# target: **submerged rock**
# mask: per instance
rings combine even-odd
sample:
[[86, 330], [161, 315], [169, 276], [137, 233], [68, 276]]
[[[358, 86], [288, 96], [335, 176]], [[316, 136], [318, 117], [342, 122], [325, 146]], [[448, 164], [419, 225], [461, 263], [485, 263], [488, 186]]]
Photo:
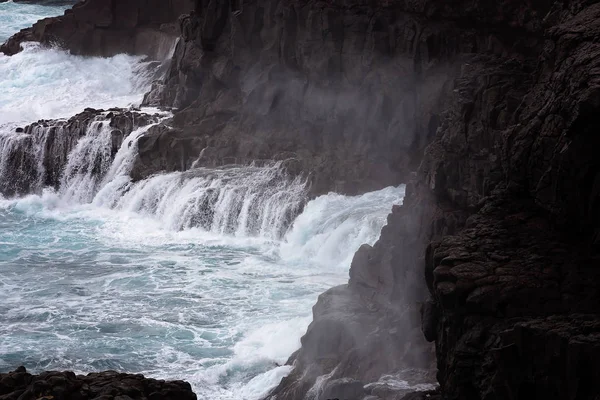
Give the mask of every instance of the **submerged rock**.
[[196, 396], [193, 392], [189, 383], [182, 381], [165, 381], [146, 378], [142, 375], [123, 374], [112, 371], [82, 375], [76, 375], [72, 372], [44, 372], [38, 375], [29, 374], [24, 367], [19, 367], [15, 371], [0, 375], [0, 398], [7, 400], [80, 400], [96, 399], [109, 400], [196, 400]]

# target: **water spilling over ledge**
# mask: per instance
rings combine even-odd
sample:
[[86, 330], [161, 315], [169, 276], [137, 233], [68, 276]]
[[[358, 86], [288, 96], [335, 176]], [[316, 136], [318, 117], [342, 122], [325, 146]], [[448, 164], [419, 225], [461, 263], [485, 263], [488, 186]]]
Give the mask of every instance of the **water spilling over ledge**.
[[41, 191], [48, 186], [54, 187], [64, 202], [71, 204], [93, 203], [94, 205], [139, 213], [159, 219], [170, 229], [177, 230], [199, 227], [215, 233], [241, 236], [254, 235], [276, 239], [281, 237], [301, 210], [306, 200], [306, 181], [299, 177], [291, 177], [280, 162], [268, 163], [262, 166], [231, 166], [213, 169], [197, 168], [188, 171], [153, 176], [140, 182], [133, 182], [130, 177], [131, 168], [137, 155], [138, 140], [154, 125], [169, 114], [150, 115], [120, 110], [106, 112], [90, 110], [67, 121], [48, 121], [27, 126], [22, 132], [0, 131], [0, 188], [4, 194], [9, 196]]
[[154, 175], [142, 181], [133, 181], [130, 176], [138, 150], [138, 140], [169, 115], [116, 109], [108, 111], [88, 110], [72, 119], [34, 123], [17, 133], [14, 128], [0, 130], [0, 183], [8, 199], [0, 200], [0, 263], [3, 269], [1, 301], [5, 311], [0, 330], [7, 348], [0, 350], [0, 366], [8, 368], [24, 362], [30, 369], [73, 369], [77, 371], [124, 370], [170, 379], [187, 378], [198, 395], [230, 400], [242, 393], [248, 398], [261, 398], [291, 370], [282, 364], [300, 345], [299, 340], [309, 322], [309, 310], [320, 292], [345, 280], [352, 254], [362, 243], [375, 243], [391, 204], [401, 203], [404, 187], [390, 188], [354, 197], [330, 194], [308, 201], [306, 180], [288, 173], [282, 161], [245, 166], [234, 165]]

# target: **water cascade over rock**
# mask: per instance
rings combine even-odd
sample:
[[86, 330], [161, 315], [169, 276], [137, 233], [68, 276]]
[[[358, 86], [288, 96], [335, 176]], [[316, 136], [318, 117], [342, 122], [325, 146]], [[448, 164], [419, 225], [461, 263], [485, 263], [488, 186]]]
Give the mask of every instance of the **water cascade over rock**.
[[90, 109], [67, 120], [47, 121], [40, 121], [22, 128], [10, 126], [0, 127], [0, 192], [5, 196], [17, 196], [41, 191], [45, 187], [53, 187], [57, 189], [63, 184], [70, 184], [75, 175], [87, 173], [80, 168], [85, 168], [89, 177], [102, 175], [121, 145], [123, 139], [136, 129], [158, 121], [158, 116], [123, 110], [116, 110], [105, 112]]
[[139, 213], [161, 219], [169, 229], [179, 230], [199, 227], [215, 233], [243, 236], [252, 235], [276, 239], [281, 238], [301, 210], [306, 200], [306, 179], [299, 176], [293, 177], [287, 173], [283, 162], [266, 162], [259, 166], [229, 166], [215, 169], [197, 168], [188, 171], [154, 176], [138, 182], [133, 181], [130, 175], [138, 154], [138, 141], [166, 115], [144, 113], [114, 109], [109, 111], [88, 110], [68, 120], [41, 121], [14, 132], [5, 132], [0, 135], [0, 161], [1, 193], [5, 196], [16, 196], [38, 192], [47, 187], [55, 188], [64, 202], [76, 204], [94, 203], [94, 205]]
[[[319, 292], [344, 280], [351, 254], [360, 244], [376, 242], [390, 205], [401, 203], [404, 187], [392, 187], [355, 197], [328, 194], [309, 201], [307, 177], [287, 171], [294, 161], [265, 161], [248, 166], [230, 165], [217, 168], [195, 167], [186, 171], [158, 174], [136, 181], [131, 176], [139, 150], [139, 141], [159, 124], [169, 125], [168, 113], [147, 114], [116, 109], [108, 111], [89, 110], [68, 121], [43, 121], [26, 127], [22, 132], [6, 131], [5, 153], [0, 153], [0, 160], [21, 158], [18, 165], [30, 165], [35, 175], [17, 169], [3, 168], [5, 182], [13, 182], [0, 201], [0, 240], [9, 244], [0, 253], [9, 273], [13, 265], [26, 266], [15, 285], [8, 287], [2, 302], [12, 312], [4, 316], [2, 333], [12, 349], [7, 359], [24, 351], [36, 358], [44, 358], [39, 342], [52, 349], [49, 363], [63, 368], [72, 356], [63, 354], [58, 343], [66, 335], [100, 360], [91, 365], [94, 369], [130, 361], [129, 368], [146, 373], [164, 347], [179, 354], [192, 353], [208, 362], [194, 365], [198, 377], [191, 380], [196, 392], [209, 397], [218, 393], [228, 399], [245, 392], [251, 399], [266, 395], [291, 368], [279, 365], [299, 346], [299, 338], [308, 321], [304, 315]], [[167, 354], [161, 364], [171, 366], [158, 374], [173, 379], [189, 361]], [[30, 275], [43, 276], [43, 291], [15, 304], [20, 292], [41, 284]], [[15, 318], [25, 325], [34, 324], [39, 335], [15, 334], [11, 329]], [[39, 149], [54, 146], [64, 154], [55, 160]], [[46, 252], [45, 237], [54, 237], [53, 251], [61, 252], [59, 258]], [[77, 324], [89, 328], [69, 331], [74, 306], [77, 310]], [[55, 296], [52, 305], [52, 323], [46, 319], [47, 296]], [[52, 282], [63, 278], [65, 292], [56, 293]], [[28, 246], [28, 252], [11, 251], [22, 242]], [[226, 394], [220, 384], [210, 382], [213, 375], [225, 382]], [[86, 285], [89, 271], [100, 284]], [[45, 268], [44, 259], [53, 259], [55, 268]], [[44, 226], [42, 241], [35, 226]], [[13, 197], [29, 190], [33, 193], [24, 197]], [[4, 226], [17, 226], [16, 231], [4, 230]], [[90, 331], [100, 335], [90, 342]], [[117, 335], [117, 344], [105, 344]], [[150, 332], [139, 338], [135, 331]], [[201, 319], [194, 313], [208, 313]], [[55, 137], [59, 132], [64, 143]]]

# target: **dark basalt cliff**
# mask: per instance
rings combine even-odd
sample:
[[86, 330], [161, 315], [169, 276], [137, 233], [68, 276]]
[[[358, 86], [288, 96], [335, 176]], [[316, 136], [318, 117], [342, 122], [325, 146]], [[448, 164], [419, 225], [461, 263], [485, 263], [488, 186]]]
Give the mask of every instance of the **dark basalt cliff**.
[[448, 110], [437, 136], [425, 153], [414, 198], [433, 196], [432, 240], [426, 252], [425, 274], [433, 298], [432, 315], [427, 324], [436, 342], [440, 383], [448, 398], [552, 398], [593, 399], [600, 394], [598, 353], [600, 289], [600, 164], [594, 150], [598, 145], [600, 90], [598, 71], [600, 64], [600, 4], [574, 2], [556, 2], [544, 15], [539, 34], [541, 44], [518, 56], [473, 58], [457, 82], [455, 105]]
[[[455, 28], [441, 23], [422, 29], [420, 17], [407, 14], [396, 15], [395, 8], [386, 2], [270, 1], [216, 2], [200, 1], [195, 13], [181, 18], [182, 35], [166, 78], [146, 98], [147, 103], [177, 108], [173, 129], [158, 129], [141, 144], [141, 152], [135, 175], [139, 179], [155, 171], [188, 168], [191, 164], [211, 166], [234, 162], [247, 163], [257, 159], [295, 158], [300, 169], [310, 175], [313, 195], [333, 190], [345, 193], [359, 193], [406, 181], [410, 171], [417, 167], [423, 146], [435, 132], [452, 77], [457, 71], [458, 32], [447, 32]], [[159, 159], [154, 156], [157, 148], [164, 149]]]
[[[166, 76], [146, 95], [145, 103], [174, 109], [171, 124], [154, 126], [139, 142], [140, 152], [132, 173], [137, 180], [158, 172], [270, 159], [295, 159], [288, 164], [292, 172], [309, 176], [312, 196], [332, 190], [351, 194], [409, 181], [404, 205], [395, 207], [375, 246], [362, 246], [352, 261], [349, 283], [325, 292], [313, 309], [314, 319], [302, 341], [302, 348], [289, 359], [295, 368], [270, 395], [278, 400], [303, 398], [396, 399], [403, 394], [371, 384], [384, 375], [437, 365], [437, 377], [445, 399], [597, 399], [600, 392], [600, 160], [595, 154], [600, 142], [600, 3], [589, 0], [534, 1], [432, 0], [294, 0], [196, 1], [194, 12], [179, 19], [181, 36]], [[53, 20], [61, 27], [29, 31], [33, 38], [47, 42], [51, 31], [101, 32], [99, 41], [63, 41], [76, 53], [106, 54], [137, 49], [108, 45], [110, 37], [124, 37], [116, 21], [128, 21], [126, 9], [113, 13], [110, 24], [69, 25], [62, 20]], [[102, 1], [89, 0], [78, 7], [84, 8]], [[134, 32], [143, 19], [132, 17]], [[70, 15], [86, 15], [76, 8]]]
[[[404, 3], [397, 8], [414, 17], [417, 12], [423, 32], [445, 20], [443, 43], [458, 43], [456, 60], [461, 63], [433, 142], [426, 148], [419, 172], [409, 187], [405, 205], [393, 211], [377, 245], [360, 249], [352, 263], [349, 285], [334, 289], [321, 296], [291, 375], [272, 393], [278, 398], [302, 398], [310, 386], [318, 381], [317, 399], [352, 393], [349, 398], [378, 395], [361, 389], [350, 391], [355, 382], [338, 378], [355, 378], [365, 383], [377, 378], [380, 366], [388, 372], [405, 367], [426, 353], [410, 333], [412, 319], [388, 310], [410, 310], [421, 297], [420, 282], [425, 281], [431, 295], [421, 308], [423, 335], [436, 343], [438, 378], [445, 399], [597, 398], [600, 391], [598, 383], [600, 332], [600, 165], [596, 152], [600, 87], [597, 70], [600, 62], [600, 5], [592, 2], [517, 3], [508, 1], [485, 6], [482, 2], [455, 2], [451, 9], [425, 2], [411, 9]], [[394, 327], [404, 331], [398, 338]], [[413, 71], [416, 80], [422, 71]]]

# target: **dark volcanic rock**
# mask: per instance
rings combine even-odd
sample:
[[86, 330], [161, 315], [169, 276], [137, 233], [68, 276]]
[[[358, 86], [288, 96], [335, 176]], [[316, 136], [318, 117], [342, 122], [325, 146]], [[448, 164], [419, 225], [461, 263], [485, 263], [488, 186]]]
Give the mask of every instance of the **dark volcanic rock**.
[[400, 398], [399, 400], [442, 400], [442, 396], [439, 392], [435, 391], [429, 391], [425, 392], [421, 391], [423, 392], [415, 392], [407, 394]]
[[388, 216], [388, 224], [382, 231], [380, 240], [373, 246], [363, 245], [355, 255], [351, 267], [349, 284], [333, 288], [322, 294], [313, 309], [313, 320], [302, 340], [302, 347], [293, 359], [294, 369], [270, 395], [279, 400], [303, 398], [320, 379], [320, 386], [341, 378], [350, 378], [367, 383], [376, 382], [382, 375], [409, 368], [431, 369], [435, 361], [434, 350], [423, 338], [420, 328], [420, 304], [425, 298], [426, 288], [422, 273], [414, 265], [423, 263], [419, 249], [424, 250], [422, 235], [427, 229], [418, 230], [420, 221], [405, 212], [407, 207], [395, 207], [393, 213]]
[[[394, 208], [377, 244], [360, 248], [352, 263], [349, 283], [324, 292], [313, 309], [314, 319], [302, 341], [302, 348], [289, 360], [295, 368], [270, 395], [280, 400], [295, 400], [327, 391], [359, 398], [361, 385], [377, 381], [381, 375], [412, 367], [429, 368], [433, 360], [432, 348], [424, 339], [435, 341], [439, 383], [446, 399], [474, 400], [552, 398], [585, 400], [598, 398], [600, 273], [600, 134], [600, 3], [587, 0], [536, 1], [430, 0], [399, 1], [335, 0], [258, 0], [234, 1], [197, 0], [194, 12], [179, 19], [181, 35], [167, 76], [146, 97], [147, 103], [176, 109], [173, 126], [155, 126], [139, 141], [140, 151], [132, 173], [137, 180], [158, 172], [269, 159], [296, 159], [296, 169], [310, 176], [312, 196], [332, 190], [353, 194], [408, 180], [420, 162], [419, 170], [408, 188], [404, 206]], [[75, 53], [112, 54], [117, 51], [147, 52], [149, 40], [135, 38], [175, 18], [175, 13], [127, 2], [114, 3], [118, 13], [99, 0], [87, 0], [62, 17], [41, 22], [13, 38], [2, 49], [12, 53], [25, 38], [49, 42], [58, 38]], [[8, 160], [29, 175], [31, 167], [18, 152]], [[408, 399], [436, 398], [438, 394], [414, 393]], [[50, 168], [45, 180], [53, 182], [57, 173]], [[60, 165], [62, 150], [52, 150]]]
[[24, 29], [10, 38], [0, 47], [0, 51], [8, 55], [15, 54], [21, 50], [21, 43], [27, 41], [36, 41], [45, 44], [57, 44], [69, 50], [74, 54], [104, 56], [110, 56], [120, 53], [147, 55], [154, 59], [164, 59], [175, 42], [178, 32], [175, 24], [179, 15], [189, 12], [193, 7], [193, 0], [141, 0], [131, 1], [85, 0], [77, 3], [62, 16], [43, 19], [39, 21], [30, 28]]
[[[311, 180], [313, 195], [333, 190], [346, 193], [359, 193], [406, 181], [409, 171], [416, 168], [421, 150], [436, 129], [452, 77], [457, 74], [458, 35], [455, 26], [434, 23], [425, 30], [420, 27], [419, 16], [397, 13], [395, 8], [382, 2], [372, 7], [362, 2], [272, 1], [244, 1], [242, 7], [230, 2], [199, 2], [197, 11], [180, 19], [182, 35], [165, 81], [157, 85], [146, 97], [146, 103], [177, 108], [173, 130], [154, 133], [162, 148], [185, 148], [186, 155], [156, 154], [153, 146], [142, 149], [135, 174], [140, 178], [173, 166], [185, 169], [193, 164], [210, 167], [233, 162], [246, 164], [258, 159], [295, 158]], [[154, 160], [152, 166], [145, 160]]]
[[319, 400], [335, 399], [333, 398], [352, 400], [361, 400], [365, 397], [365, 392], [363, 388], [364, 385], [359, 381], [346, 378], [327, 381], [321, 391], [316, 398]]
[[161, 380], [148, 379], [141, 375], [134, 375], [118, 373], [113, 371], [84, 375], [76, 375], [72, 372], [44, 372], [38, 375], [30, 375], [23, 366], [12, 372], [5, 374], [0, 374], [0, 398], [4, 400], [77, 400], [97, 399], [108, 400], [195, 400], [196, 396], [192, 391], [189, 383], [181, 381], [166, 382]]
[[2, 159], [0, 163], [0, 193], [4, 196], [18, 196], [40, 191], [45, 187], [51, 187], [58, 188], [62, 174], [67, 163], [69, 154], [75, 147], [80, 139], [90, 133], [92, 129], [100, 129], [105, 123], [112, 129], [112, 157], [116, 154], [124, 138], [136, 129], [158, 121], [158, 116], [122, 109], [113, 109], [109, 111], [86, 109], [85, 111], [67, 120], [42, 120], [22, 128], [17, 128], [14, 135], [3, 135], [0, 139], [0, 149], [2, 149]]
[[[415, 180], [408, 188], [404, 206], [395, 209], [375, 248], [362, 247], [354, 257], [349, 285], [324, 294], [314, 308], [314, 318], [295, 360], [295, 369], [274, 392], [278, 399], [301, 399], [315, 381], [348, 377], [369, 383], [371, 367], [389, 356], [399, 364], [381, 367], [395, 369], [408, 358], [389, 344], [390, 352], [360, 351], [370, 331], [384, 332], [393, 312], [378, 320], [376, 310], [412, 309], [421, 314], [424, 336], [436, 342], [438, 377], [445, 398], [466, 400], [550, 398], [595, 399], [600, 393], [596, 377], [600, 291], [600, 165], [597, 158], [600, 99], [600, 82], [597, 78], [600, 60], [600, 3], [572, 1], [551, 4], [471, 1], [448, 9], [433, 0], [408, 4], [423, 14], [421, 30], [441, 20], [455, 23], [459, 42], [470, 36], [474, 42], [488, 45], [471, 47], [461, 58], [460, 72], [452, 82], [452, 96], [444, 100], [445, 108]], [[432, 296], [427, 300], [422, 298], [422, 276]], [[422, 345], [408, 355], [426, 354]], [[349, 300], [333, 302], [327, 299], [335, 295]], [[401, 320], [396, 327], [415, 327]], [[424, 306], [417, 311], [414, 303], [422, 301]]]
[[597, 136], [600, 83], [596, 77], [600, 62], [600, 5], [574, 1], [555, 4], [539, 27], [544, 46], [532, 47], [529, 53], [515, 53], [508, 57], [475, 57], [463, 69], [462, 75], [456, 82], [454, 105], [449, 108], [433, 143], [427, 148], [416, 185], [407, 202], [420, 202], [433, 196], [432, 217], [426, 219], [432, 239], [426, 253], [425, 276], [433, 297], [424, 324], [428, 338], [436, 340], [440, 385], [448, 399], [554, 398], [593, 399], [599, 395], [595, 362], [582, 355], [597, 353], [600, 294], [600, 204], [599, 200], [600, 165], [594, 150], [598, 144]]

